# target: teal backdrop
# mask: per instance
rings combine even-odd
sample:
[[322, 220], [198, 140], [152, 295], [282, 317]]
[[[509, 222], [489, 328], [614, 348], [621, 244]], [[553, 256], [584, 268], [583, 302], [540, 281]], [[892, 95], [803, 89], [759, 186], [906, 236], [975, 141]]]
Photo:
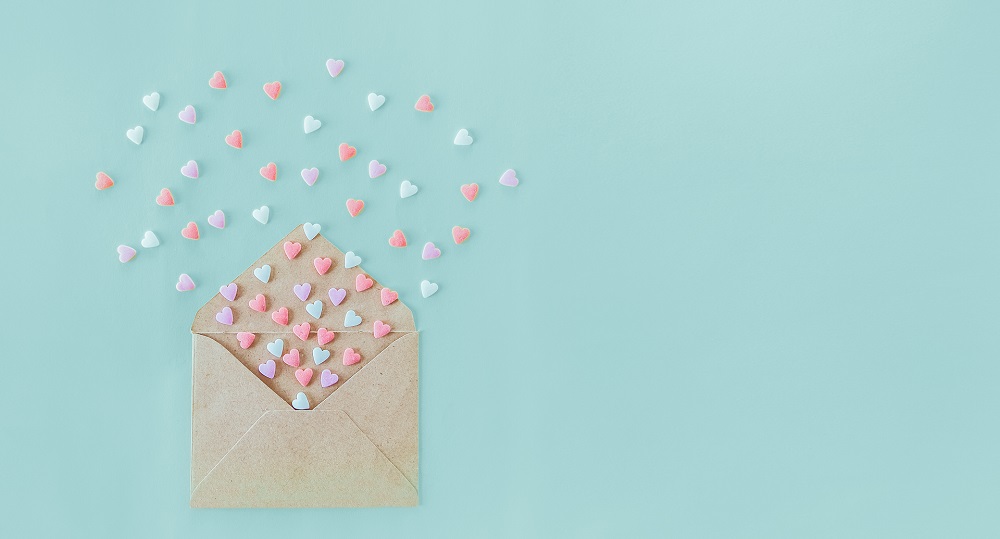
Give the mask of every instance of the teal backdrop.
[[[1000, 3], [983, 1], [870, 2], [631, 2], [551, 5], [540, 2], [183, 2], [6, 3], [0, 36], [2, 193], [3, 377], [0, 447], [0, 535], [7, 537], [456, 537], [919, 538], [1000, 536], [998, 281], [1000, 106]], [[318, 222], [333, 243], [363, 255], [367, 271], [402, 294], [421, 330], [420, 505], [413, 508], [262, 510], [189, 509], [191, 322], [196, 309], [301, 221]], [[417, 253], [424, 240], [443, 246], [442, 259], [423, 263]], [[395, 227], [405, 229], [412, 247], [394, 251], [385, 241]], [[231, 129], [242, 128], [247, 145], [237, 153], [221, 141]], [[360, 149], [358, 159], [340, 164], [335, 146], [346, 140]], [[364, 166], [372, 158], [389, 164], [387, 176], [369, 181]], [[474, 180], [483, 187], [476, 203], [462, 200], [457, 187]], [[189, 219], [200, 223], [202, 240], [184, 241], [178, 231]], [[471, 240], [457, 248], [449, 237], [453, 224], [472, 228]], [[513, 190], [496, 183], [505, 168], [516, 168], [522, 184]], [[366, 199], [366, 212], [352, 220], [343, 206], [348, 197]], [[177, 206], [163, 209], [152, 202], [161, 187], [172, 188]], [[280, 100], [267, 100], [260, 85], [276, 79], [285, 85]], [[218, 208], [228, 215], [226, 230], [208, 228], [205, 217]], [[441, 283], [439, 294], [425, 301], [417, 289], [422, 278]], [[190, 158], [200, 163], [201, 178], [189, 181], [177, 171]], [[278, 182], [265, 182], [256, 170], [271, 160], [279, 164]], [[327, 58], [345, 59], [344, 74], [332, 80], [323, 67]], [[193, 293], [177, 293], [173, 285], [183, 271], [198, 283]], [[266, 203], [273, 213], [266, 227], [251, 220], [250, 210]], [[227, 74], [229, 90], [211, 90], [206, 82], [216, 69]], [[95, 173], [104, 170], [118, 183], [109, 191], [94, 190]], [[147, 130], [141, 147], [126, 141], [125, 130], [139, 124]], [[303, 135], [302, 118], [309, 113], [325, 123], [315, 134]], [[197, 108], [197, 125], [178, 122], [177, 112], [190, 103]], [[141, 251], [128, 265], [116, 261], [120, 242]], [[402, 178], [420, 185], [418, 196], [398, 199]], [[320, 167], [320, 181], [309, 189], [297, 171]], [[147, 228], [160, 235], [160, 248], [137, 247]], [[471, 148], [451, 144], [459, 127], [476, 137]], [[412, 105], [425, 92], [437, 109], [422, 115]], [[153, 90], [163, 95], [158, 113], [139, 100]], [[369, 91], [387, 96], [381, 111], [367, 110]]]

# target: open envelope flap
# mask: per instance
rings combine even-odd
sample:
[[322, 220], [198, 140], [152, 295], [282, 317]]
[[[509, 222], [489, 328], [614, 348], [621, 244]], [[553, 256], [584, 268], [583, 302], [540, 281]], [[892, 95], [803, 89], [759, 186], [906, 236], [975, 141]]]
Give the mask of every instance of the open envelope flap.
[[285, 507], [390, 506], [417, 505], [417, 491], [400, 472], [369, 440], [344, 411], [289, 411], [267, 411], [198, 486], [192, 494], [191, 507]]

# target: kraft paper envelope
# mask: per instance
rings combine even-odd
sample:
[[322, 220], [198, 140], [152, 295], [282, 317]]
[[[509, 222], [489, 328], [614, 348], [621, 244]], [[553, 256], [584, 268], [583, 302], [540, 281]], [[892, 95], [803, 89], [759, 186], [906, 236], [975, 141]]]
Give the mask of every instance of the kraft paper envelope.
[[[360, 274], [362, 288], [371, 277], [359, 267], [345, 268], [345, 255], [320, 235], [310, 241], [299, 226], [234, 281], [237, 295], [232, 302], [219, 293], [198, 311], [193, 324], [193, 370], [191, 507], [283, 507], [412, 506], [418, 503], [418, 336], [410, 310], [374, 280], [368, 290], [356, 291]], [[309, 401], [310, 410], [298, 410], [290, 405], [301, 391]], [[324, 389], [321, 378], [325, 368], [340, 379]], [[360, 325], [344, 327], [348, 309], [361, 318]], [[311, 369], [314, 375], [304, 384], [295, 376], [298, 369]], [[332, 342], [319, 345], [319, 329], [335, 333]], [[287, 326], [271, 316], [282, 307], [288, 309]], [[375, 337], [375, 321], [391, 326], [386, 335]], [[266, 265], [271, 267], [266, 284], [253, 272]], [[265, 376], [268, 359], [275, 363], [273, 379]], [[358, 362], [347, 366], [357, 356], [343, 354], [348, 347], [361, 356]], [[226, 325], [225, 306], [232, 310], [232, 325]], [[334, 306], [340, 289], [346, 290], [346, 297]], [[263, 295], [266, 307], [261, 313], [257, 294]], [[293, 349], [298, 350], [299, 367], [295, 367]], [[326, 257], [330, 259], [329, 269], [322, 273]], [[321, 301], [321, 314], [314, 304]], [[277, 339], [284, 341], [277, 351]], [[305, 309], [312, 303], [313, 314]]]

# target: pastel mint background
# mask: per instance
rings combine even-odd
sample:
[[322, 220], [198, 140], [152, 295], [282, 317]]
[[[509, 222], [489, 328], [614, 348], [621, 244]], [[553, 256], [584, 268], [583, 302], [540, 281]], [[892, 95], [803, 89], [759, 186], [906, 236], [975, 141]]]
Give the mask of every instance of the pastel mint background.
[[[1000, 4], [993, 2], [666, 2], [544, 5], [540, 2], [136, 2], [77, 5], [8, 2], [0, 35], [2, 192], [3, 377], [0, 447], [0, 535], [7, 537], [598, 537], [834, 538], [997, 537], [1000, 533], [998, 274], [1000, 107]], [[399, 292], [415, 313], [421, 336], [421, 506], [414, 508], [306, 510], [189, 510], [190, 322], [198, 307], [300, 221], [319, 222], [332, 242], [363, 255], [367, 271]], [[163, 244], [119, 265], [114, 247], [138, 242], [146, 228], [156, 231]], [[418, 259], [422, 242], [435, 240], [445, 253], [433, 263]], [[394, 228], [405, 229], [412, 247], [394, 251], [385, 242]], [[343, 140], [359, 147], [357, 159], [341, 165], [334, 149]], [[479, 201], [465, 203], [457, 187], [472, 180], [483, 186]], [[388, 175], [371, 182], [364, 171], [370, 158], [388, 163]], [[243, 130], [247, 146], [237, 153], [221, 141], [235, 127]], [[456, 248], [448, 234], [455, 223], [472, 228], [471, 240]], [[411, 109], [420, 94], [429, 92], [438, 108], [430, 116]], [[178, 234], [188, 219], [198, 221], [204, 237], [191, 243]], [[508, 166], [519, 171], [521, 187], [505, 189], [496, 180]], [[152, 202], [160, 187], [171, 187], [178, 205], [163, 209]], [[420, 299], [417, 284], [426, 277], [442, 284], [437, 297]], [[180, 272], [190, 273], [199, 287], [183, 295], [172, 289]], [[343, 75], [331, 80], [322, 65], [330, 56], [347, 61]], [[368, 209], [355, 220], [343, 208], [347, 197], [364, 198]], [[198, 160], [203, 177], [189, 181], [177, 172], [188, 159]], [[220, 208], [230, 221], [223, 232], [208, 227], [204, 218]], [[285, 84], [279, 101], [267, 100], [260, 85], [275, 79]], [[264, 203], [273, 209], [269, 225], [252, 222], [249, 211]], [[279, 164], [279, 180], [271, 185], [256, 174], [270, 160]], [[477, 139], [472, 147], [454, 147], [450, 139], [463, 126]], [[226, 72], [229, 90], [210, 90], [206, 81], [216, 69]], [[163, 95], [159, 112], [149, 112], [139, 100], [154, 89]], [[184, 125], [175, 116], [187, 103], [197, 107], [198, 124]], [[310, 165], [321, 169], [318, 185], [308, 188], [297, 173]], [[147, 128], [141, 147], [126, 141], [124, 130], [138, 124]], [[92, 188], [99, 169], [118, 182], [109, 192]], [[417, 197], [398, 199], [402, 178], [420, 185]], [[325, 123], [308, 137], [300, 127], [306, 113]], [[376, 114], [365, 105], [370, 90], [388, 97]]]

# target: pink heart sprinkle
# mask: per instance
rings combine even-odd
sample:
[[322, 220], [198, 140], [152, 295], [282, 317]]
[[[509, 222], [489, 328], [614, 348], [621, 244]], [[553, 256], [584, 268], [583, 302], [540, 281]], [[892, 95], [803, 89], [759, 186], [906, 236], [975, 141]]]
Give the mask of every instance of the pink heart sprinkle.
[[301, 176], [307, 185], [312, 186], [315, 184], [318, 178], [319, 171], [318, 168], [314, 167], [309, 169], [302, 169]]
[[319, 328], [317, 331], [317, 339], [320, 346], [327, 344], [333, 341], [336, 335], [336, 333], [328, 330], [324, 328]]
[[193, 240], [198, 240], [200, 237], [199, 231], [196, 223], [190, 221], [185, 228], [181, 230], [181, 235], [185, 238]]
[[345, 143], [341, 143], [338, 149], [339, 153], [339, 157], [342, 162], [354, 157], [357, 152], [356, 148]]
[[174, 206], [174, 200], [171, 193], [169, 189], [163, 188], [160, 193], [155, 199], [157, 204], [163, 206]]
[[321, 387], [326, 388], [336, 384], [339, 380], [339, 376], [328, 369], [324, 369], [321, 374]]
[[293, 326], [293, 333], [298, 337], [304, 341], [308, 340], [311, 330], [311, 326], [309, 322], [304, 322], [301, 324]]
[[519, 180], [516, 175], [516, 172], [512, 169], [508, 169], [500, 176], [499, 183], [502, 185], [510, 187], [515, 187], [519, 184]]
[[195, 288], [195, 284], [189, 275], [185, 274], [181, 274], [176, 285], [176, 289], [181, 292], [193, 290]]
[[300, 243], [287, 241], [283, 245], [283, 249], [286, 256], [289, 260], [296, 258], [300, 252], [302, 247]]
[[415, 106], [415, 110], [423, 112], [431, 112], [434, 110], [434, 106], [431, 101], [429, 95], [422, 95], [418, 100]]
[[356, 278], [356, 291], [360, 292], [368, 289], [372, 287], [374, 283], [372, 279], [368, 277], [364, 274], [358, 274]]
[[460, 189], [462, 194], [467, 200], [471, 202], [475, 200], [478, 194], [479, 188], [478, 184], [474, 183], [470, 184], [463, 184]]
[[271, 314], [272, 320], [280, 325], [287, 326], [289, 322], [289, 313], [287, 307], [282, 307], [277, 310]]
[[111, 187], [114, 185], [114, 181], [107, 174], [103, 172], [98, 172], [96, 176], [96, 180], [95, 185], [98, 190], [103, 190]]
[[257, 294], [255, 298], [249, 301], [249, 306], [252, 310], [263, 313], [267, 311], [266, 302], [266, 297], [262, 294]]
[[255, 334], [247, 332], [238, 332], [236, 336], [239, 343], [242, 349], [248, 349], [252, 345], [255, 340]]
[[216, 71], [213, 75], [209, 82], [209, 87], [217, 89], [223, 89], [227, 88], [227, 83], [225, 78], [222, 72]]
[[293, 287], [293, 294], [297, 297], [302, 301], [306, 301], [311, 293], [311, 285], [308, 283], [301, 284], [295, 284]]
[[233, 323], [233, 312], [230, 306], [225, 306], [220, 312], [216, 314], [216, 320], [222, 324], [231, 326]]
[[186, 165], [182, 166], [180, 171], [182, 175], [189, 178], [196, 179], [199, 177], [199, 171], [197, 163], [193, 160], [189, 160]]
[[298, 382], [304, 387], [308, 385], [312, 378], [313, 374], [313, 370], [309, 368], [299, 369], [295, 372], [295, 376]]
[[220, 210], [216, 210], [212, 215], [208, 217], [208, 223], [212, 226], [219, 229], [225, 229], [225, 217], [224, 213]]
[[348, 199], [346, 203], [347, 208], [349, 212], [352, 217], [356, 217], [364, 208], [364, 204], [363, 200]]
[[355, 352], [353, 348], [345, 348], [343, 355], [343, 365], [348, 366], [353, 365], [361, 361], [361, 356], [359, 353]]
[[441, 256], [441, 252], [439, 248], [436, 248], [433, 242], [427, 242], [424, 247], [422, 253], [422, 258], [425, 260], [433, 259], [437, 258]]
[[342, 303], [345, 298], [347, 293], [346, 289], [331, 288], [328, 293], [330, 299], [334, 306], [338, 306]]
[[264, 167], [261, 167], [259, 171], [260, 175], [266, 179], [272, 181], [276, 181], [277, 168], [275, 163], [271, 162]]
[[460, 244], [464, 242], [470, 235], [470, 229], [458, 226], [454, 226], [452, 230], [453, 239], [456, 244]]
[[290, 366], [294, 367], [298, 367], [300, 364], [300, 355], [298, 349], [293, 348], [287, 353], [282, 356], [282, 361]]
[[237, 149], [241, 149], [243, 145], [243, 140], [241, 131], [235, 130], [230, 134], [225, 137], [225, 142], [230, 146]]
[[194, 107], [188, 104], [178, 115], [179, 119], [184, 122], [190, 124], [196, 124], [196, 113]]
[[314, 259], [314, 267], [319, 275], [323, 275], [328, 272], [332, 265], [332, 259], [328, 258], [321, 257]]
[[273, 379], [275, 375], [276, 369], [276, 364], [274, 360], [270, 359], [263, 364], [259, 365], [258, 369], [261, 374], [269, 379]]
[[389, 243], [391, 246], [399, 248], [406, 247], [407, 243], [406, 237], [402, 231], [397, 229], [389, 239]]
[[371, 179], [374, 179], [384, 174], [387, 169], [386, 165], [382, 164], [376, 160], [372, 160], [369, 164], [369, 174]]
[[238, 291], [238, 286], [234, 283], [230, 283], [229, 285], [225, 285], [219, 288], [220, 293], [223, 297], [229, 301], [234, 301]]
[[331, 59], [326, 60], [326, 67], [331, 77], [337, 77], [343, 70], [345, 65], [343, 60]]
[[391, 326], [382, 322], [382, 321], [377, 320], [374, 322], [373, 333], [375, 338], [380, 338], [388, 334], [391, 330]]
[[381, 301], [383, 306], [387, 306], [395, 302], [398, 298], [398, 293], [387, 288], [383, 288], [380, 292]]
[[122, 264], [128, 262], [136, 256], [136, 250], [130, 246], [124, 245], [120, 245], [116, 248], [119, 256], [119, 260]]
[[281, 84], [279, 81], [263, 84], [263, 90], [272, 100], [276, 100], [279, 96], [281, 91]]

